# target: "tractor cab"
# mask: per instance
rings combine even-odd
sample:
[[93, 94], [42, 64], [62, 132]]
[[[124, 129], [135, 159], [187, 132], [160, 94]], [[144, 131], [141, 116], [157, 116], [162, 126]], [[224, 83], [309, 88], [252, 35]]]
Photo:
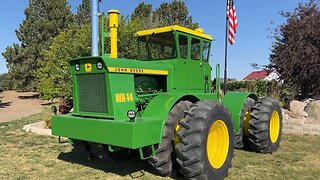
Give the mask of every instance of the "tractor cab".
[[210, 46], [212, 39], [210, 35], [204, 33], [203, 29], [199, 28], [195, 30], [192, 30], [181, 26], [175, 25], [176, 26], [171, 26], [153, 29], [141, 31], [137, 32], [137, 37], [139, 52], [139, 59], [146, 61], [156, 60], [177, 59], [184, 59], [201, 60], [207, 62], [209, 58]]
[[174, 67], [174, 89], [179, 90], [183, 90], [189, 92], [210, 92], [211, 72], [211, 67], [209, 63], [210, 49], [212, 38], [210, 35], [204, 33], [203, 29], [197, 28], [199, 29], [194, 30], [176, 25], [175, 26], [171, 26], [147, 30], [136, 32], [139, 51], [139, 60], [146, 61], [156, 61], [161, 63], [170, 64]]

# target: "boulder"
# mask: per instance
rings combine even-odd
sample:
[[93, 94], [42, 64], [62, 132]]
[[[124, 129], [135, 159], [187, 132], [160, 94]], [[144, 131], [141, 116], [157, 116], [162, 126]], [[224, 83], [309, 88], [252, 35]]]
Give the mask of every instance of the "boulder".
[[290, 116], [295, 118], [302, 117], [308, 118], [308, 113], [304, 111], [305, 108], [307, 104], [306, 103], [295, 100], [294, 100], [290, 102]]
[[317, 120], [320, 120], [320, 100], [315, 100], [317, 101], [312, 101], [308, 103], [305, 109], [306, 112], [308, 113], [309, 117]]
[[290, 111], [286, 109], [282, 109], [282, 113], [283, 119], [286, 119], [284, 120], [289, 119], [289, 117]]

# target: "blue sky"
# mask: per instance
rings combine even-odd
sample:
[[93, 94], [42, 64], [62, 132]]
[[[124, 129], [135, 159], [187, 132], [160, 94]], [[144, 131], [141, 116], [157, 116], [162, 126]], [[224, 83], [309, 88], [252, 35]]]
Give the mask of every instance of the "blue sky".
[[[228, 67], [228, 77], [242, 79], [253, 70], [249, 63], [267, 64], [273, 40], [268, 37], [270, 34], [269, 28], [273, 28], [277, 25], [281, 24], [285, 21], [279, 14], [280, 11], [291, 11], [297, 6], [299, 2], [307, 2], [307, 0], [270, 0], [266, 1], [246, 0], [245, 1], [235, 0], [239, 24], [238, 31], [236, 35], [236, 45], [229, 46]], [[225, 1], [209, 0], [185, 0], [194, 21], [199, 23], [200, 27], [204, 29], [206, 33], [211, 34], [215, 40], [213, 44], [210, 61], [211, 65], [215, 67], [215, 64], [220, 63], [222, 69], [224, 62], [224, 51], [225, 21], [226, 5]], [[23, 19], [25, 19], [24, 10], [28, 5], [28, 0], [12, 0], [8, 1], [4, 1], [0, 7], [0, 53], [4, 52], [5, 48], [13, 43], [19, 43], [15, 33]], [[162, 2], [167, 2], [164, 0], [104, 0], [99, 11], [107, 11], [111, 9], [117, 9], [124, 14], [131, 14], [136, 6], [141, 2], [152, 4], [154, 8], [158, 7]], [[2, 54], [0, 57], [0, 73], [8, 72]], [[73, 10], [82, 0], [68, 0]]]

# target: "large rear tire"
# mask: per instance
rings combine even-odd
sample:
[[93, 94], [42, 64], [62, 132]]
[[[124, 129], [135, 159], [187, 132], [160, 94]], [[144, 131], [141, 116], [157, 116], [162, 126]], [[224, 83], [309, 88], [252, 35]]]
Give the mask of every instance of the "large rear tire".
[[227, 176], [232, 161], [234, 149], [234, 136], [233, 123], [231, 119], [231, 114], [223, 104], [208, 101], [201, 101], [192, 105], [190, 110], [186, 114], [185, 118], [180, 122], [181, 128], [177, 134], [180, 141], [175, 147], [177, 155], [177, 161], [180, 166], [180, 171], [186, 179], [222, 179]]
[[173, 160], [172, 162], [173, 142], [175, 136], [175, 132], [176, 126], [177, 126], [179, 121], [184, 118], [184, 112], [189, 110], [191, 104], [193, 104], [189, 101], [181, 101], [175, 105], [170, 111], [167, 118], [166, 122], [165, 122], [162, 134], [162, 140], [157, 149], [156, 150], [156, 155], [148, 159], [151, 164], [155, 169], [161, 176], [168, 176], [171, 174], [172, 170]]
[[249, 133], [249, 139], [252, 149], [257, 152], [264, 153], [271, 153], [275, 152], [278, 148], [280, 144], [282, 131], [282, 112], [279, 103], [275, 100], [269, 97], [264, 97], [266, 98], [262, 98], [255, 102], [255, 104], [252, 109], [250, 124]]

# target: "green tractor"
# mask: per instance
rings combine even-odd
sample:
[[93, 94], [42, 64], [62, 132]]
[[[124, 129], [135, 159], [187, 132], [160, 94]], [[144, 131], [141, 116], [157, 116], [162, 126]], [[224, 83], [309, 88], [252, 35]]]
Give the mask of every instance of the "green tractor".
[[[101, 158], [109, 158], [114, 151], [123, 149], [138, 150], [141, 159], [147, 159], [160, 175], [168, 176], [178, 165], [183, 176], [187, 179], [221, 179], [227, 176], [234, 154], [234, 147], [240, 148], [246, 146], [257, 152], [266, 153], [272, 153], [276, 151], [281, 140], [282, 122], [281, 110], [278, 102], [270, 98], [258, 98], [254, 93], [238, 92], [228, 92], [220, 99], [218, 79], [216, 92], [211, 92], [211, 74], [212, 68], [209, 63], [210, 49], [212, 38], [201, 29], [192, 30], [179, 26], [171, 26], [136, 32], [140, 58], [135, 60], [117, 58], [117, 43], [118, 11], [112, 10], [109, 14], [109, 25], [111, 41], [111, 54], [105, 54], [103, 50], [101, 56], [82, 57], [70, 61], [70, 68], [73, 84], [73, 98], [74, 110], [70, 114], [52, 117], [52, 135], [68, 137], [71, 141], [75, 151], [83, 155]], [[102, 31], [102, 41], [106, 36]]]

